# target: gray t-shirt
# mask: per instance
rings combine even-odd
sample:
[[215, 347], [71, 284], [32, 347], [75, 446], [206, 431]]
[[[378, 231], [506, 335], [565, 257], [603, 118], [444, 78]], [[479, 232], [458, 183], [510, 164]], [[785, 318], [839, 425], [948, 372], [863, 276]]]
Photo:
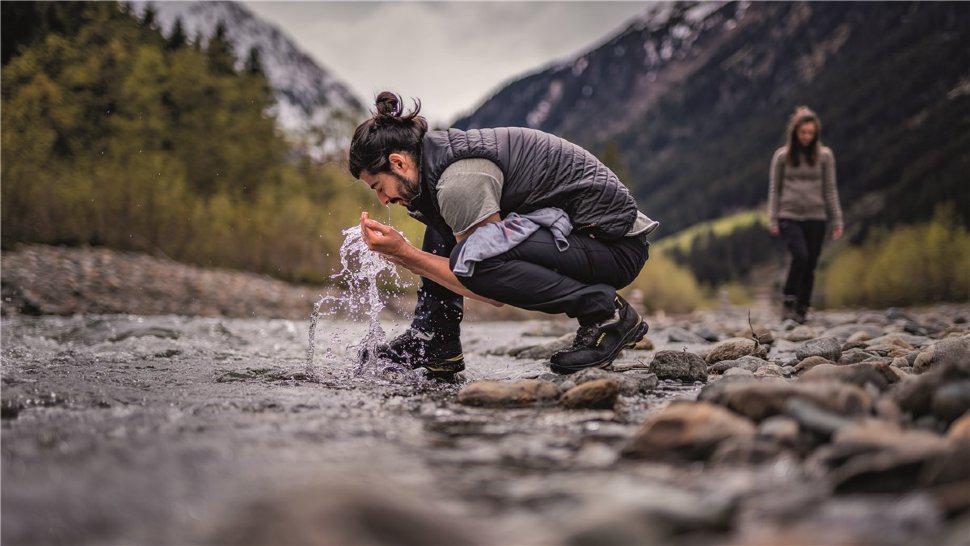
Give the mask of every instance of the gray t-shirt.
[[437, 197], [442, 217], [456, 236], [461, 235], [492, 214], [499, 212], [499, 204], [505, 175], [494, 162], [483, 158], [471, 158], [457, 161], [448, 166], [439, 178], [437, 189]]
[[[505, 176], [497, 164], [487, 159], [481, 158], [471, 158], [456, 161], [447, 167], [439, 178], [437, 189], [437, 197], [441, 215], [456, 236], [462, 235], [477, 224], [489, 216], [500, 211], [499, 205]], [[631, 236], [654, 230], [659, 224], [638, 211], [638, 216], [627, 235]]]

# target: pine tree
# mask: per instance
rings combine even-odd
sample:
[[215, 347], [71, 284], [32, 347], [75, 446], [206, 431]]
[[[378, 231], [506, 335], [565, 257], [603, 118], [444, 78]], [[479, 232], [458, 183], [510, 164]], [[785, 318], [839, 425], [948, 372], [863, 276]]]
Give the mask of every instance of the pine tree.
[[169, 36], [166, 41], [166, 44], [169, 50], [175, 50], [185, 46], [187, 43], [187, 37], [184, 30], [181, 18], [180, 17], [175, 20]]
[[146, 8], [142, 15], [141, 20], [142, 26], [149, 28], [154, 28], [157, 22], [157, 12], [153, 5], [149, 3]]
[[264, 74], [259, 49], [254, 46], [250, 48], [248, 56], [245, 65], [245, 72], [251, 75]]
[[225, 24], [220, 21], [217, 25], [214, 33], [208, 43], [206, 51], [210, 66], [210, 69], [216, 73], [227, 74], [235, 74], [235, 58], [232, 45], [228, 38]]

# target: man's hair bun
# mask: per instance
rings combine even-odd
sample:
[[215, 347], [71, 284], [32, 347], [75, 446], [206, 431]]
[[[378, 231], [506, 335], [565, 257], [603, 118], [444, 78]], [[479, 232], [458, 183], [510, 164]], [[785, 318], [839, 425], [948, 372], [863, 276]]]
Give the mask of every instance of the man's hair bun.
[[387, 118], [409, 121], [418, 116], [421, 107], [421, 103], [419, 99], [414, 99], [415, 108], [410, 112], [405, 115], [403, 102], [398, 94], [388, 91], [383, 91], [377, 97], [375, 101], [375, 108], [374, 119]]

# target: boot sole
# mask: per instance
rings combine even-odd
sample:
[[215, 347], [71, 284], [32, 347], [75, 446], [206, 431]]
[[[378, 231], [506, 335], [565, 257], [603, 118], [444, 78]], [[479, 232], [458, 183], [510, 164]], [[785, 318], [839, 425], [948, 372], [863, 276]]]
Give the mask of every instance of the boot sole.
[[457, 361], [445, 361], [450, 365], [446, 367], [438, 367], [434, 365], [430, 366], [422, 366], [426, 371], [426, 377], [430, 379], [447, 380], [452, 380], [455, 376], [457, 374], [465, 370], [464, 361], [462, 359]]
[[591, 368], [608, 368], [623, 349], [634, 347], [647, 333], [650, 327], [641, 317], [637, 325], [630, 331], [621, 343], [617, 344], [617, 348], [607, 356], [600, 360], [580, 367], [562, 367], [554, 364], [549, 367], [554, 372], [562, 375], [566, 375]]

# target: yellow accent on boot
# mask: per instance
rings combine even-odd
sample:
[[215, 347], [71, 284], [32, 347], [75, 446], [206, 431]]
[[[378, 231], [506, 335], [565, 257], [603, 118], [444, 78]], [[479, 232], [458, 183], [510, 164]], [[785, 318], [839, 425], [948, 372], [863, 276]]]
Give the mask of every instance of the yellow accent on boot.
[[601, 334], [597, 340], [595, 346], [598, 347], [602, 341], [606, 334], [605, 332]]

